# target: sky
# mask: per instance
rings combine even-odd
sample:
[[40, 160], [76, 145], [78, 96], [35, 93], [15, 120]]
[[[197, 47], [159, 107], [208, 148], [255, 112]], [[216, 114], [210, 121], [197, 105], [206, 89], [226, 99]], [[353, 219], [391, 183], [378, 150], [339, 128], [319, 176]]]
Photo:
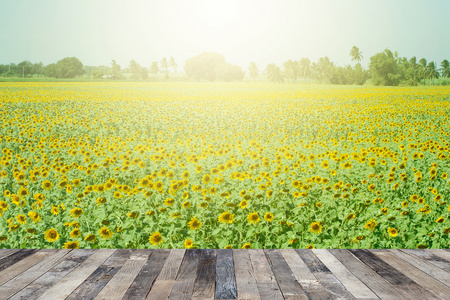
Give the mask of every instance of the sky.
[[206, 51], [213, 51], [223, 54], [227, 61], [247, 69], [250, 62], [255, 61], [261, 70], [269, 63], [281, 64], [288, 59], [298, 60], [306, 56], [313, 62], [326, 55], [338, 65], [352, 64], [349, 54], [351, 48], [356, 45], [363, 53], [363, 66], [368, 66], [371, 56], [387, 48], [398, 52], [400, 56], [409, 58], [415, 56], [439, 63], [444, 59], [450, 59], [450, 1], [383, 0], [372, 1], [362, 0], [318, 0], [314, 1], [292, 0], [277, 1], [273, 0], [196, 0], [130, 0], [126, 1], [108, 0], [0, 0], [0, 64], [19, 63], [25, 60], [47, 64], [55, 62], [65, 57], [77, 56], [86, 66], [110, 65], [113, 59], [125, 68], [133, 58], [142, 66], [149, 67], [152, 62], [173, 56], [182, 70], [185, 60]]

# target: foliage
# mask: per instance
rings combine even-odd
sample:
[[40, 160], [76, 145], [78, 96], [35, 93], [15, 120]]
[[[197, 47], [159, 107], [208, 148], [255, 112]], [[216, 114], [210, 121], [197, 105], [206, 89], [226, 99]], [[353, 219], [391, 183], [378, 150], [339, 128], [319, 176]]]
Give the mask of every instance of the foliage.
[[0, 106], [2, 127], [0, 133], [0, 246], [4, 248], [193, 248], [251, 247], [256, 248], [448, 248], [450, 244], [450, 195], [448, 130], [450, 103], [450, 89], [445, 87], [385, 88], [350, 87], [340, 88], [331, 86], [279, 84], [221, 84], [119, 83], [115, 82], [89, 83], [34, 83], [1, 83]]
[[244, 74], [242, 70], [239, 66], [232, 65], [226, 62], [224, 56], [220, 54], [212, 52], [203, 52], [202, 54], [198, 55], [187, 60], [184, 68], [187, 76], [191, 77], [198, 81], [202, 80], [206, 80], [213, 81], [217, 79], [227, 81], [242, 81]]
[[369, 68], [371, 75], [373, 85], [382, 85], [389, 86], [398, 85], [400, 82], [400, 75], [398, 72], [398, 65], [393, 53], [387, 49], [385, 51], [376, 54], [370, 58], [370, 63]]

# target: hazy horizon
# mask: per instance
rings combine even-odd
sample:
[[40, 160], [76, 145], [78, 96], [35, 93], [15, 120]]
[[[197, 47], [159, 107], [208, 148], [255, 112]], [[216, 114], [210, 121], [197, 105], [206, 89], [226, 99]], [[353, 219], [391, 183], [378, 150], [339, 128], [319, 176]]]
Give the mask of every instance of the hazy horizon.
[[65, 57], [75, 56], [88, 66], [110, 65], [112, 58], [125, 68], [133, 58], [142, 66], [149, 67], [153, 61], [160, 61], [162, 57], [174, 57], [181, 71], [186, 59], [206, 51], [213, 51], [223, 54], [228, 62], [239, 65], [246, 70], [250, 61], [255, 61], [262, 70], [269, 63], [281, 64], [288, 59], [298, 60], [305, 56], [316, 62], [320, 57], [327, 56], [338, 65], [352, 64], [349, 53], [352, 46], [357, 46], [363, 53], [363, 65], [368, 66], [370, 56], [387, 48], [409, 58], [415, 56], [439, 63], [444, 59], [449, 59], [450, 39], [446, 31], [450, 26], [450, 19], [446, 15], [450, 10], [450, 1], [360, 1], [356, 0], [338, 1], [211, 1], [90, 1], [85, 0], [73, 2], [49, 0], [39, 1], [20, 1], [1, 1], [0, 6], [0, 25], [3, 29], [0, 33], [0, 64], [19, 63], [25, 60], [47, 64], [55, 62]]

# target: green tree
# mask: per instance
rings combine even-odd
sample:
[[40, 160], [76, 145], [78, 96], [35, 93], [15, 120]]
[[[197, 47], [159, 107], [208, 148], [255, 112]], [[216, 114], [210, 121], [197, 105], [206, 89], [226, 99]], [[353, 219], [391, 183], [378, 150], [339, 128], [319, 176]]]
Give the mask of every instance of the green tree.
[[297, 78], [299, 74], [299, 70], [298, 63], [295, 61], [289, 60], [283, 63], [283, 72], [286, 79], [287, 77], [288, 81], [291, 80], [295, 81]]
[[169, 64], [167, 58], [163, 57], [160, 62], [161, 69], [164, 71], [165, 75], [165, 79], [168, 79], [169, 78], [168, 73]]
[[150, 73], [155, 74], [155, 76], [158, 72], [159, 74], [160, 69], [159, 68], [158, 62], [154, 61], [153, 63], [152, 61], [152, 64], [150, 68]]
[[239, 81], [243, 81], [244, 73], [240, 67], [229, 63], [221, 63], [223, 64], [218, 64], [215, 68], [215, 73], [218, 80], [228, 81], [227, 82], [235, 80]]
[[371, 74], [372, 80], [373, 85], [385, 85], [389, 86], [398, 85], [400, 82], [400, 76], [398, 73], [398, 68], [397, 61], [393, 54], [390, 50], [387, 49], [382, 52], [376, 54], [370, 58], [369, 70]]
[[112, 79], [119, 79], [121, 75], [121, 66], [114, 60], [112, 60], [112, 67], [111, 71], [112, 75]]
[[436, 65], [432, 60], [427, 66], [428, 72], [427, 70], [428, 77], [430, 80], [430, 85], [433, 85], [433, 79], [435, 79], [439, 78], [439, 73], [437, 69]]
[[360, 62], [362, 59], [363, 58], [362, 53], [358, 47], [354, 46], [353, 46], [350, 52], [351, 60], [354, 61]]
[[174, 57], [170, 57], [168, 64], [171, 69], [172, 67], [173, 72], [176, 73], [178, 65], [176, 63]]
[[329, 58], [327, 56], [325, 57], [321, 57], [317, 63], [313, 65], [313, 70], [314, 76], [318, 81], [319, 82], [325, 82], [329, 81], [332, 83], [336, 83], [337, 80], [333, 77], [335, 69], [333, 62], [331, 62]]
[[44, 75], [48, 77], [58, 78], [58, 69], [56, 63], [52, 63], [44, 67], [43, 72]]
[[369, 77], [369, 73], [367, 70], [363, 69], [360, 63], [357, 63], [352, 70], [351, 74], [352, 78], [351, 83], [354, 83], [358, 85], [362, 85], [366, 82]]
[[253, 80], [257, 80], [256, 79], [259, 73], [259, 70], [255, 62], [251, 62], [248, 68], [248, 71], [250, 76]]
[[284, 81], [284, 78], [281, 69], [273, 63], [270, 64], [269, 63], [265, 70], [265, 73], [269, 81], [273, 82], [277, 82], [279, 83]]
[[309, 77], [311, 74], [311, 64], [309, 59], [307, 58], [302, 58], [299, 63], [299, 69], [300, 67], [299, 73], [300, 71], [300, 76], [306, 81]]
[[441, 76], [446, 78], [450, 78], [450, 66], [449, 61], [445, 59], [445, 60], [442, 61], [440, 65], [441, 66], [440, 70], [441, 72]]
[[55, 77], [62, 78], [75, 78], [76, 76], [80, 76], [84, 74], [85, 72], [84, 67], [80, 60], [75, 57], [68, 57], [61, 60], [56, 63], [57, 71], [57, 76]]
[[140, 71], [141, 67], [135, 60], [131, 60], [129, 64], [129, 70], [132, 75], [131, 76], [132, 79], [139, 79], [140, 75]]
[[184, 68], [187, 76], [196, 79], [197, 81], [204, 80], [214, 81], [217, 78], [216, 73], [216, 68], [217, 66], [226, 62], [224, 56], [220, 54], [212, 52], [203, 52], [202, 54], [198, 55], [187, 60], [186, 61]]
[[24, 61], [23, 61], [17, 65], [19, 73], [20, 72], [20, 77], [25, 77], [29, 76], [32, 70], [33, 64], [30, 62], [26, 60]]
[[[423, 58], [419, 60], [419, 64], [418, 68], [419, 74], [421, 79], [425, 79], [426, 78], [428, 74], [427, 75], [428, 70], [427, 65], [427, 60], [424, 58]], [[424, 84], [425, 86], [425, 81]]]

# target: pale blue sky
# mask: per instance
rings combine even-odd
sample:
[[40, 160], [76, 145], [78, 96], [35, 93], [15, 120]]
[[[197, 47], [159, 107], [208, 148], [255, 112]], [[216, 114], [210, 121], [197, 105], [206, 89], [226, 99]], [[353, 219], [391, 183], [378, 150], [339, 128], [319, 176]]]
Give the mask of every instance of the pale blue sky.
[[163, 57], [173, 56], [182, 69], [186, 59], [205, 51], [215, 51], [223, 54], [229, 62], [240, 65], [246, 69], [250, 61], [254, 61], [263, 69], [269, 62], [280, 64], [286, 60], [308, 57], [312, 62], [325, 55], [341, 66], [351, 63], [349, 53], [352, 46], [357, 45], [363, 53], [363, 64], [368, 65], [370, 56], [387, 48], [409, 58], [415, 56], [419, 59], [423, 57], [440, 63], [443, 59], [450, 59], [450, 1], [385, 0], [381, 1], [351, 0], [331, 1], [312, 1], [215, 0], [193, 1], [181, 0], [153, 1], [79, 0], [75, 1], [53, 0], [0, 0], [0, 64], [17, 63], [26, 60], [48, 64], [68, 56], [76, 56], [86, 65], [110, 65], [112, 58], [125, 67], [132, 58], [143, 66], [149, 67], [152, 61], [158, 61]]

